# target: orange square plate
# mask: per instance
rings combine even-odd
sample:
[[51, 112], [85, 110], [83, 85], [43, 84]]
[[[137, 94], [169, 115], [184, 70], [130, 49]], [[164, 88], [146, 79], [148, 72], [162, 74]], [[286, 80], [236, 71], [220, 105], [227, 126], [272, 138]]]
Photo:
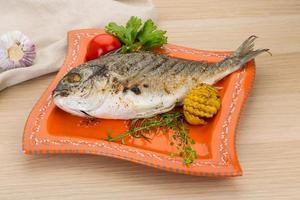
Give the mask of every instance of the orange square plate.
[[[197, 152], [197, 159], [188, 167], [183, 164], [182, 158], [178, 157], [170, 157], [169, 154], [175, 151], [174, 147], [169, 144], [168, 137], [164, 134], [160, 134], [156, 136], [149, 142], [141, 139], [131, 140], [125, 144], [104, 141], [107, 136], [107, 130], [116, 135], [126, 131], [126, 121], [122, 120], [107, 120], [101, 119], [89, 120], [71, 115], [61, 110], [54, 105], [51, 96], [52, 91], [60, 79], [72, 68], [84, 62], [87, 46], [90, 40], [96, 35], [104, 32], [103, 30], [95, 29], [85, 29], [72, 31], [68, 33], [68, 52], [64, 63], [61, 69], [42, 96], [37, 102], [29, 116], [25, 127], [23, 141], [23, 151], [27, 154], [86, 154], [103, 155], [126, 160], [161, 169], [178, 173], [201, 176], [238, 176], [242, 174], [235, 150], [235, 132], [241, 109], [246, 99], [252, 84], [255, 72], [254, 61], [249, 62], [246, 67], [232, 74], [217, 84], [217, 86], [221, 87], [220, 94], [222, 98], [222, 105], [220, 110], [217, 115], [204, 126], [189, 126], [191, 136], [197, 143], [193, 146]], [[176, 57], [197, 60], [206, 60], [209, 62], [216, 62], [221, 60], [231, 53], [229, 52], [218, 52], [198, 50], [168, 44], [157, 51]]]

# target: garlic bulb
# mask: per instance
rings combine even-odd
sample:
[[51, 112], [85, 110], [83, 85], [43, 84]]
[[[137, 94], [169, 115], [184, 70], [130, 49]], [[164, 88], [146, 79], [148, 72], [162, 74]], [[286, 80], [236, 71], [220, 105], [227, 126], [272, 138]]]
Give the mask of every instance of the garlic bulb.
[[4, 70], [6, 70], [19, 67], [26, 67], [32, 65], [34, 60], [36, 56], [35, 47], [34, 43], [25, 35], [19, 31], [13, 31], [5, 34], [0, 37], [0, 67]]

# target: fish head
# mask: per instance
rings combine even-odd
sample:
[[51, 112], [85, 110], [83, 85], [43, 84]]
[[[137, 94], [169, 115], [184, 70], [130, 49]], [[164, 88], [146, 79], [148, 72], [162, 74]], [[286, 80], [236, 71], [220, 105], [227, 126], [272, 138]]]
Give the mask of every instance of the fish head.
[[108, 81], [107, 67], [103, 65], [93, 64], [86, 63], [74, 68], [67, 73], [59, 82], [54, 90], [53, 89], [52, 95], [55, 104], [62, 109], [70, 113], [80, 116], [89, 116], [88, 112], [89, 112], [98, 107], [102, 104], [105, 98], [104, 92], [106, 87], [107, 87]]

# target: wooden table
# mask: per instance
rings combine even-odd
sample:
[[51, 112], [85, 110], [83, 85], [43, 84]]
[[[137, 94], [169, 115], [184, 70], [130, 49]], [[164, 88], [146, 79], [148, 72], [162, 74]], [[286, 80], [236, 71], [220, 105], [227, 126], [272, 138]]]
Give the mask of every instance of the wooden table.
[[233, 50], [246, 38], [253, 33], [261, 37], [256, 42], [257, 47], [270, 48], [274, 56], [262, 55], [257, 58], [257, 72], [255, 84], [251, 94], [243, 111], [237, 133], [236, 141], [239, 159], [245, 175], [241, 177], [221, 179], [194, 177], [165, 172], [124, 161], [104, 157], [92, 156], [31, 156], [23, 155], [21, 151], [22, 141], [22, 134], [25, 121], [34, 104], [53, 78], [54, 74], [44, 76], [4, 90], [0, 94], [0, 199], [119, 199], [256, 199], [300, 199], [300, 61], [300, 2], [295, 0], [270, 1], [262, 0], [241, 1], [237, 0], [216, 1], [180, 0], [176, 1], [160, 0], [155, 0], [160, 27], [168, 30], [169, 42], [200, 49], [219, 50]]

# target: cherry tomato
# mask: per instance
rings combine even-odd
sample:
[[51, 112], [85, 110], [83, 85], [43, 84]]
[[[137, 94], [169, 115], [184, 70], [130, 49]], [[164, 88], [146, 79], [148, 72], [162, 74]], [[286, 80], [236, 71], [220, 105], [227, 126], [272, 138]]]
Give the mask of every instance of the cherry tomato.
[[95, 59], [102, 55], [103, 55], [109, 52], [110, 51], [115, 50], [121, 47], [121, 42], [115, 36], [107, 34], [99, 34], [93, 38], [89, 44], [87, 51], [86, 58], [87, 61]]

